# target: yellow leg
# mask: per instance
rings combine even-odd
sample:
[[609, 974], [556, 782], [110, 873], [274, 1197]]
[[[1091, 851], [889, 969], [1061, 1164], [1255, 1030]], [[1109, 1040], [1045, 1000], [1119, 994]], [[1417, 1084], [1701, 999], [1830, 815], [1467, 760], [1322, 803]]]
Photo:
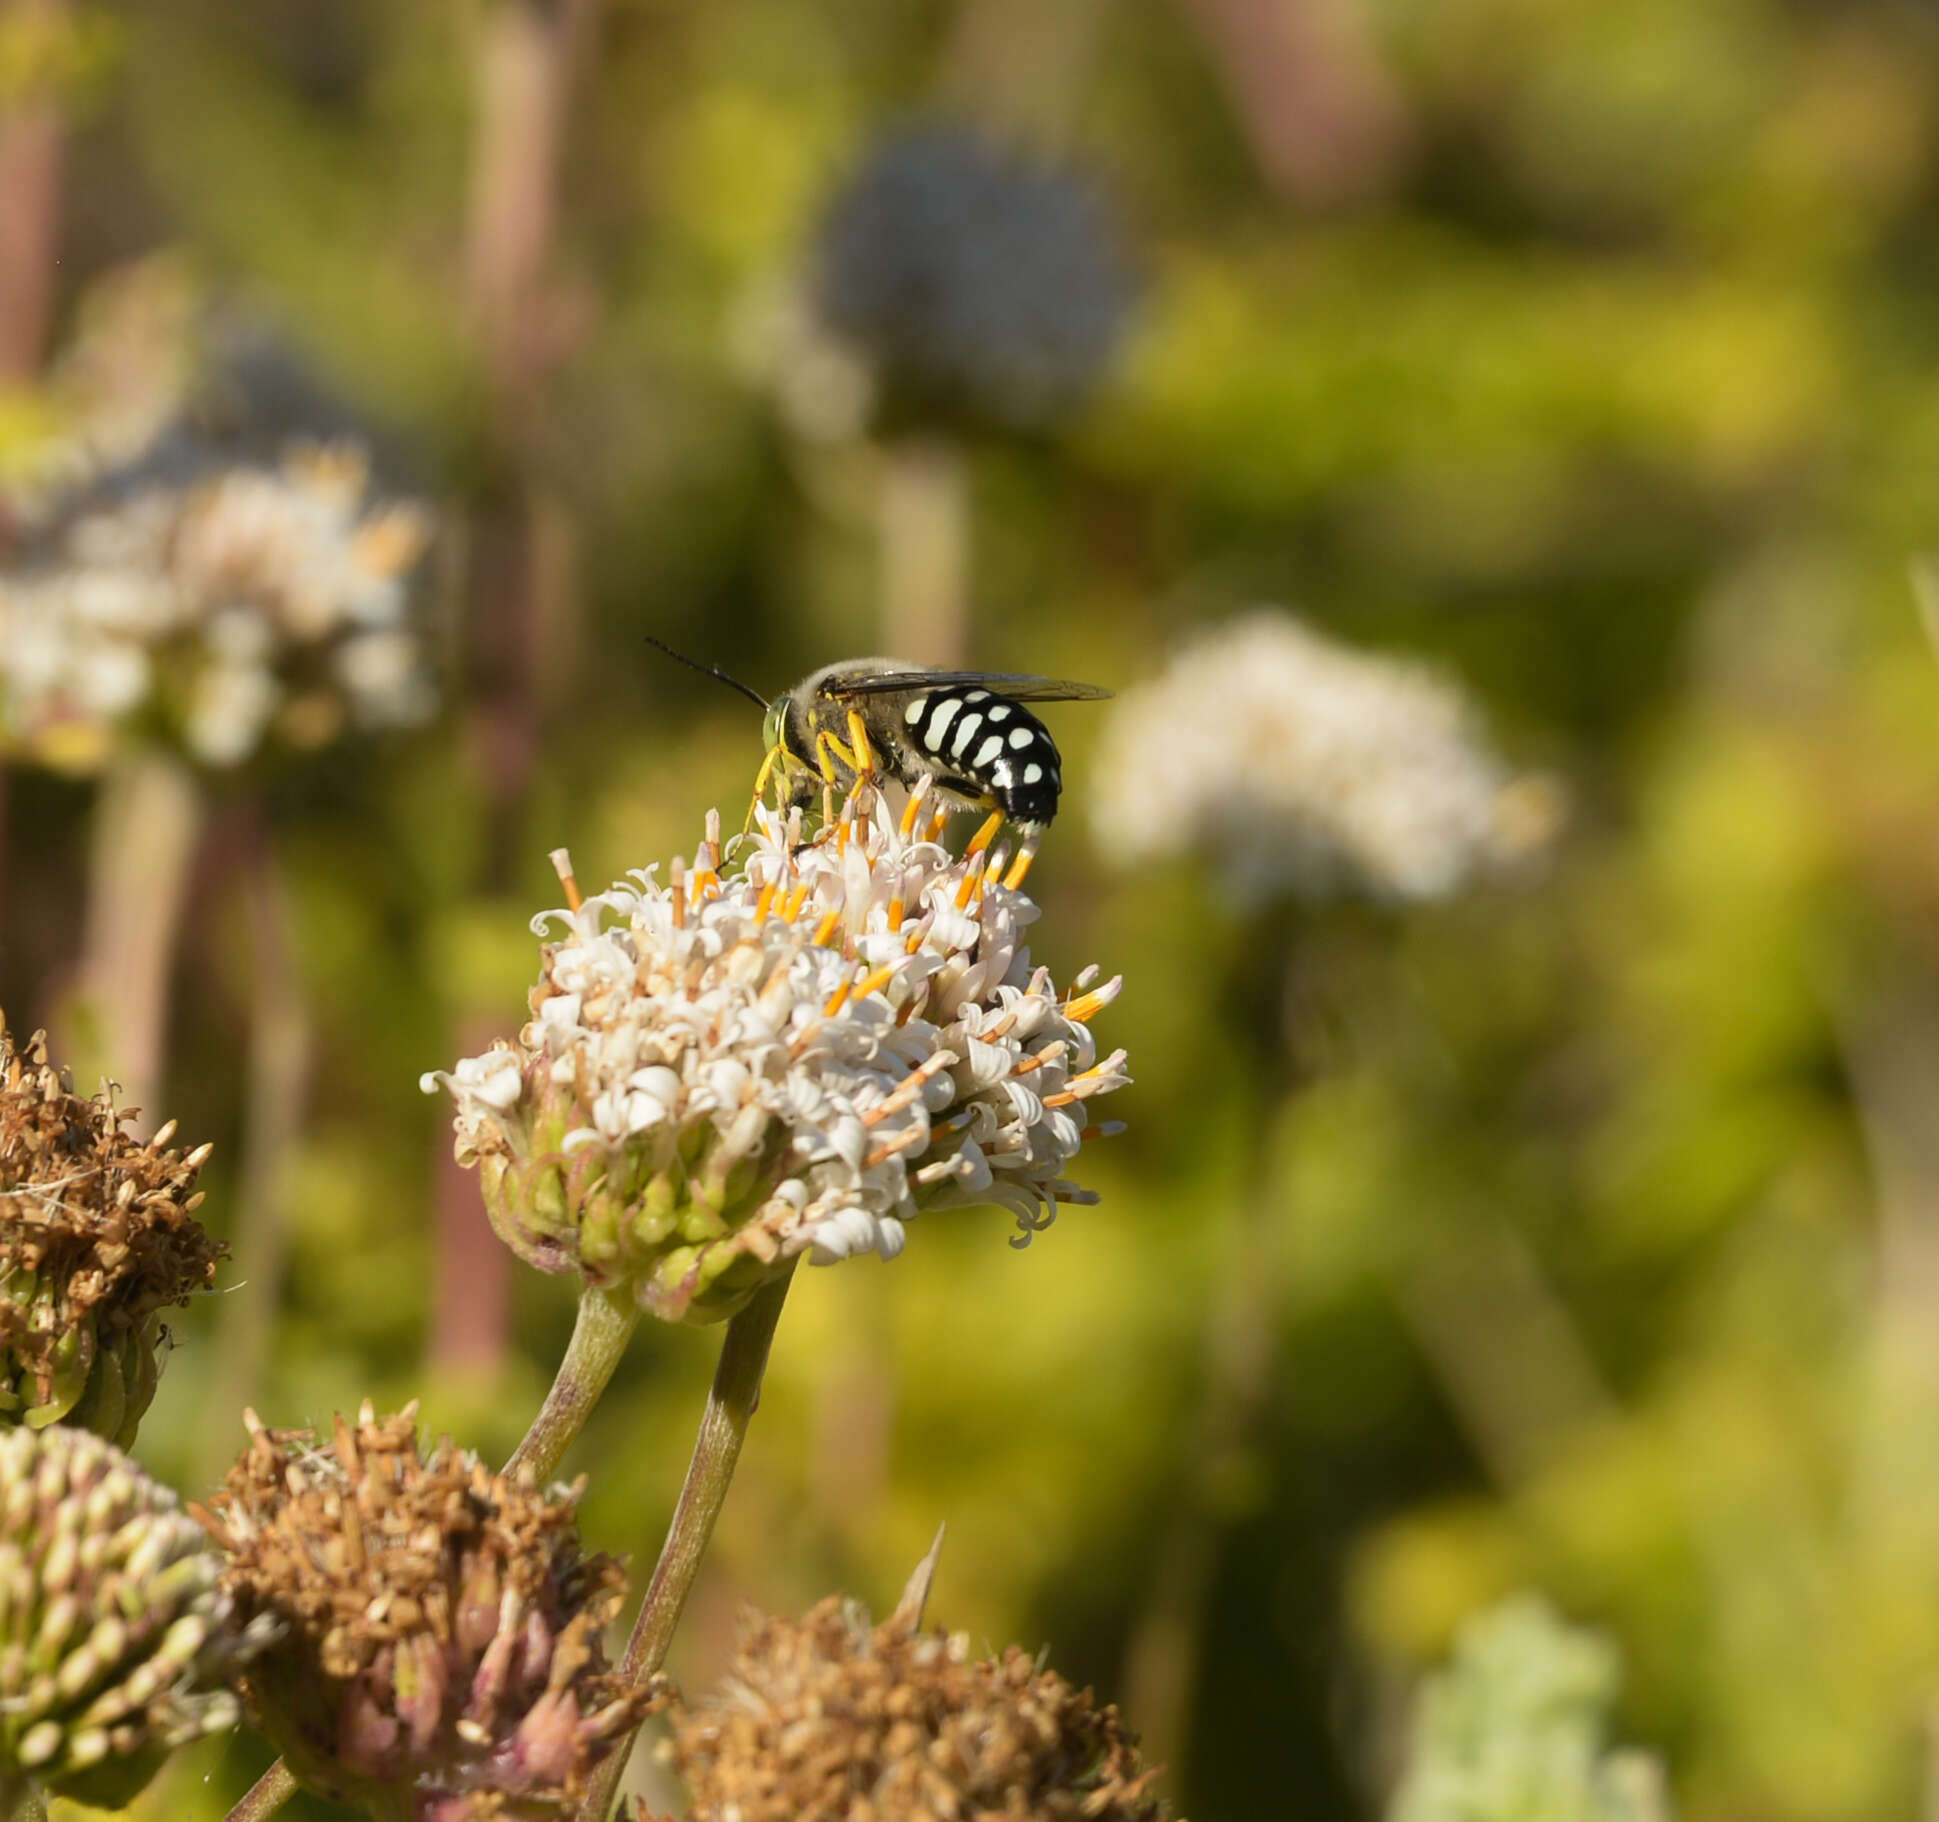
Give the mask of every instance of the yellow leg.
[[782, 749], [777, 746], [767, 752], [759, 771], [742, 831], [744, 835], [751, 830], [755, 813], [771, 776], [774, 772]]
[[859, 777], [873, 777], [876, 769], [874, 756], [864, 720], [859, 711], [851, 707], [847, 712], [847, 724], [850, 736], [855, 769]]
[[840, 781], [838, 766], [846, 768], [855, 782], [874, 778], [874, 754], [858, 711], [849, 710], [848, 721], [853, 746], [847, 748], [836, 737], [825, 730], [817, 731], [816, 750], [819, 769], [823, 780], [824, 822], [832, 822], [834, 818], [833, 797], [835, 788]]

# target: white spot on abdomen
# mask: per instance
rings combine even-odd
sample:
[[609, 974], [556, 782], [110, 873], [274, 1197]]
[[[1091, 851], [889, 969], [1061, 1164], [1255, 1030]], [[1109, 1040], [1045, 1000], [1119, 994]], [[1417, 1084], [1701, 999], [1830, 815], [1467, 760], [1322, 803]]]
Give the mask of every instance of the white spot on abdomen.
[[1012, 748], [1019, 751], [1025, 750], [1034, 743], [1036, 736], [1032, 729], [1025, 727], [1018, 727], [1010, 732], [1009, 741]]
[[932, 717], [922, 737], [927, 748], [932, 752], [941, 752], [942, 742], [952, 720], [960, 708], [960, 701], [954, 697], [945, 697], [935, 703]]
[[998, 734], [992, 734], [985, 741], [976, 754], [972, 764], [978, 768], [988, 768], [1003, 751], [1002, 737]]
[[1024, 767], [1022, 775], [1023, 782], [1027, 785], [1034, 785], [1042, 781], [1043, 775], [1043, 768], [1035, 763], [1030, 763]]
[[929, 705], [929, 698], [919, 697], [910, 702], [905, 711], [905, 725], [913, 728], [921, 721]]
[[949, 749], [951, 758], [961, 759], [982, 726], [982, 716], [972, 711], [965, 714], [956, 727], [955, 735]]

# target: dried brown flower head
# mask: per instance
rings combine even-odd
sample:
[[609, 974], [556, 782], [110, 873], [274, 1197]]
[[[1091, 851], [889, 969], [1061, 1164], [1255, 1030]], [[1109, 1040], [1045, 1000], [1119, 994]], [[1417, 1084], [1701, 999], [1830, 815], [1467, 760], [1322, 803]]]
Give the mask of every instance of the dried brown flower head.
[[380, 1421], [366, 1403], [354, 1427], [339, 1418], [329, 1443], [306, 1430], [269, 1430], [249, 1413], [251, 1440], [214, 1499], [207, 1523], [231, 1554], [223, 1582], [244, 1615], [275, 1615], [285, 1636], [251, 1666], [244, 1689], [253, 1717], [307, 1787], [395, 1822], [468, 1822], [477, 1817], [558, 1817], [583, 1791], [588, 1772], [652, 1704], [652, 1696], [627, 1692], [606, 1666], [600, 1634], [624, 1584], [615, 1560], [582, 1551], [574, 1514], [577, 1490], [544, 1492], [494, 1473], [444, 1441], [425, 1456], [416, 1441], [415, 1406]]
[[752, 1625], [718, 1694], [697, 1708], [675, 1705], [673, 1734], [662, 1751], [692, 1793], [688, 1822], [801, 1822], [808, 1817], [855, 1822], [961, 1822], [1156, 1822], [1168, 1812], [1153, 1791], [1159, 1769], [1143, 1767], [1115, 1706], [1101, 1705], [1015, 1645], [996, 1658], [973, 1659], [965, 1635], [921, 1629], [919, 1599], [909, 1599], [880, 1627], [854, 1602], [831, 1596], [797, 1622], [761, 1615]]
[[82, 1098], [49, 1062], [42, 1033], [19, 1047], [0, 1024], [0, 1424], [66, 1422], [127, 1446], [153, 1396], [165, 1339], [159, 1314], [209, 1286], [222, 1251], [193, 1216], [202, 1198], [194, 1185], [210, 1146], [183, 1153], [169, 1147], [173, 1121], [143, 1143], [125, 1131], [111, 1092]]

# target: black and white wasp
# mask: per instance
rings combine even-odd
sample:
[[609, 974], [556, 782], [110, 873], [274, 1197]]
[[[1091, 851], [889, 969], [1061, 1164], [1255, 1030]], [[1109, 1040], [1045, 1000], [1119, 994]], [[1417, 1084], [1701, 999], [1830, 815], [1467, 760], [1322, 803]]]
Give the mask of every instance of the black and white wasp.
[[997, 810], [1026, 837], [1041, 832], [1056, 815], [1062, 783], [1060, 754], [1049, 732], [1024, 702], [1107, 699], [1112, 692], [1097, 686], [1024, 674], [922, 669], [890, 658], [872, 657], [826, 665], [768, 704], [763, 736], [767, 750], [756, 798], [775, 780], [781, 800], [806, 806], [820, 793], [846, 790], [862, 774], [888, 774], [907, 787], [928, 775], [939, 798], [956, 804]]
[[1024, 674], [928, 669], [885, 657], [853, 659], [822, 667], [770, 702], [718, 667], [699, 663], [648, 634], [649, 642], [677, 659], [735, 688], [763, 706], [765, 755], [754, 791], [756, 803], [772, 784], [782, 805], [828, 804], [863, 776], [888, 776], [910, 789], [927, 775], [942, 802], [995, 810], [1026, 838], [1040, 833], [1055, 818], [1062, 786], [1060, 754], [1047, 728], [1024, 706], [1025, 702], [1106, 699], [1113, 692], [1095, 685]]

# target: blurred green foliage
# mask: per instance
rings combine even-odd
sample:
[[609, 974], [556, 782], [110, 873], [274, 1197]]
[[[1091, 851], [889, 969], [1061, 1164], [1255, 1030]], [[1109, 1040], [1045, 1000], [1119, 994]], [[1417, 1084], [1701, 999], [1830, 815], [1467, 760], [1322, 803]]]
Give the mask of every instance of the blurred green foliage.
[[1659, 1769], [1642, 1753], [1608, 1751], [1605, 1718], [1619, 1683], [1616, 1653], [1597, 1635], [1570, 1629], [1540, 1599], [1523, 1595], [1477, 1617], [1462, 1628], [1453, 1663], [1427, 1680], [1419, 1697], [1406, 1773], [1389, 1816], [1398, 1822], [1667, 1822]]
[[[449, 1117], [415, 1079], [520, 1020], [536, 957], [524, 920], [559, 897], [545, 852], [568, 844], [588, 885], [692, 845], [709, 804], [737, 816], [759, 751], [750, 709], [645, 648], [649, 629], [773, 690], [815, 663], [884, 644], [857, 451], [803, 445], [775, 408], [760, 331], [829, 190], [875, 131], [936, 103], [1038, 121], [1114, 190], [1142, 248], [1147, 294], [1135, 348], [1086, 419], [1059, 438], [973, 449], [973, 655], [990, 665], [1127, 683], [1195, 622], [1278, 599], [1347, 639], [1433, 655], [1475, 687], [1509, 750], [1569, 779], [1576, 822], [1546, 878], [1423, 913], [1314, 909], [1295, 928], [1302, 1086], [1272, 1097], [1238, 1019], [1259, 932], [1186, 871], [1114, 880], [1085, 849], [1086, 710], [1059, 715], [1073, 797], [1035, 872], [1045, 960], [1127, 975], [1102, 1035], [1131, 1049], [1130, 1132], [1083, 1159], [1103, 1197], [1016, 1255], [995, 1212], [919, 1222], [903, 1259], [803, 1275], [785, 1316], [764, 1406], [674, 1668], [699, 1683], [723, 1663], [737, 1600], [795, 1611], [834, 1587], [885, 1606], [941, 1520], [951, 1528], [931, 1613], [988, 1640], [1048, 1641], [1058, 1668], [1118, 1696], [1181, 1499], [1205, 1500], [1212, 1550], [1174, 1794], [1199, 1822], [1378, 1814], [1409, 1684], [1471, 1612], [1529, 1584], [1620, 1638], [1629, 1669], [1617, 1731], [1662, 1748], [1684, 1817], [1839, 1822], [1919, 1813], [1939, 1659], [1939, 665], [1907, 571], [1939, 521], [1939, 15], [1921, 0], [1367, 0], [1355, 13], [1403, 123], [1391, 163], [1330, 207], [1267, 184], [1200, 29], [1215, 9], [1094, 5], [1077, 51], [1047, 9], [605, 0], [582, 14], [528, 384], [494, 380], [472, 288], [481, 65], [503, 0], [132, 0], [93, 8], [115, 58], [71, 123], [59, 275], [64, 299], [118, 258], [181, 241], [415, 452], [418, 483], [448, 501], [476, 576], [541, 549], [552, 581], [522, 673], [537, 756], [514, 790], [494, 785], [476, 583], [445, 583], [452, 708], [437, 728], [261, 782], [294, 908], [315, 1056], [265, 1415], [311, 1424], [369, 1394], [498, 1455], [514, 1444], [570, 1329], [568, 1287], [520, 1276], [500, 1367], [427, 1370], [434, 1186]], [[246, 906], [215, 861], [202, 868], [176, 973], [166, 1111], [218, 1145], [207, 1213], [233, 1231], [246, 1090]], [[568, 1467], [591, 1472], [587, 1532], [642, 1563], [657, 1549], [713, 1357], [706, 1335], [646, 1333]], [[72, 960], [91, 796], [81, 784], [8, 774], [0, 1004], [30, 1025]], [[1272, 1363], [1264, 1401], [1202, 1487], [1188, 1473], [1215, 1292], [1249, 1207], [1268, 1210]], [[215, 1322], [206, 1307], [186, 1317], [141, 1453], [180, 1485], [209, 1470]], [[189, 1755], [144, 1814], [214, 1817], [263, 1758], [246, 1744]], [[36, 430], [30, 398], [0, 391], [0, 440]]]

